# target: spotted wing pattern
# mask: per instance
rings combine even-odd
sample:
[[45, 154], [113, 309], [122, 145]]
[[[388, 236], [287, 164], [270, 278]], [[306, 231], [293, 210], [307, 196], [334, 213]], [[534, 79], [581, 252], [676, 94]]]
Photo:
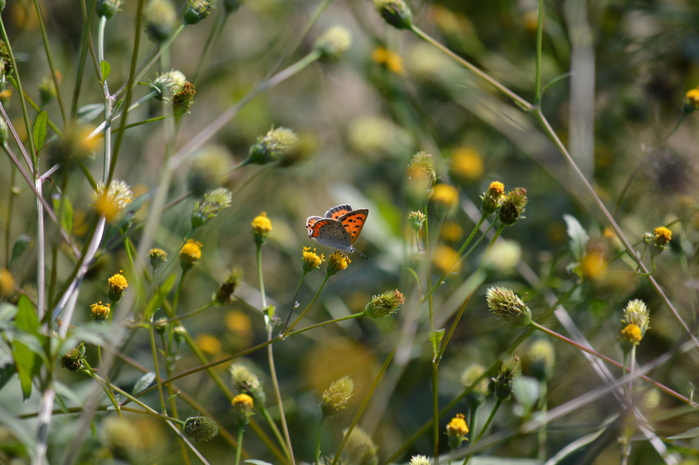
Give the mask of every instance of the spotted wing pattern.
[[350, 234], [343, 225], [343, 224], [336, 220], [329, 218], [324, 218], [315, 222], [309, 229], [309, 237], [311, 237], [321, 244], [333, 247], [337, 249], [352, 251]]
[[312, 227], [315, 223], [324, 218], [317, 216], [312, 216], [307, 218], [307, 221], [306, 226], [308, 230], [309, 237], [311, 237], [312, 231]]
[[353, 212], [351, 206], [347, 204], [342, 204], [344, 205], [339, 205], [332, 208], [328, 210], [325, 214], [325, 218], [331, 218], [337, 220], [344, 215], [348, 213]]
[[351, 211], [342, 215], [338, 220], [343, 225], [349, 236], [350, 240], [350, 245], [356, 241], [361, 232], [368, 215], [368, 209], [360, 209]]

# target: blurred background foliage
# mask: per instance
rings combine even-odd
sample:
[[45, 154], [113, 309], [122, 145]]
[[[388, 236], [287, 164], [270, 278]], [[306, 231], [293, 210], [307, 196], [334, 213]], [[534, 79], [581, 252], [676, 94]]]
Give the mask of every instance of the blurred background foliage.
[[[332, 250], [307, 239], [304, 220], [342, 202], [370, 210], [367, 225], [355, 245], [368, 259], [353, 254], [350, 268], [331, 279], [304, 324], [361, 312], [371, 296], [397, 287], [416, 301], [415, 282], [407, 270], [432, 256], [436, 280], [478, 219], [479, 196], [493, 180], [529, 189], [526, 218], [502, 234], [507, 242], [466, 311], [442, 362], [439, 403], [445, 405], [462, 391], [461, 374], [473, 361], [487, 366], [500, 359], [521, 330], [507, 327], [487, 312], [484, 285], [506, 285], [525, 297], [536, 318], [549, 308], [541, 290], [554, 291], [595, 349], [619, 360], [617, 341], [621, 311], [628, 299], [642, 298], [651, 310], [651, 328], [637, 353], [640, 364], [676, 347], [686, 336], [649, 286], [619, 254], [620, 246], [590, 201], [575, 188], [568, 167], [532, 119], [471, 74], [411, 34], [387, 27], [367, 0], [335, 0], [321, 17], [290, 62], [310, 50], [314, 39], [332, 25], [343, 25], [352, 31], [353, 46], [339, 62], [316, 65], [256, 98], [177, 174], [168, 199], [186, 194], [197, 162], [221, 172], [244, 159], [251, 144], [272, 127], [286, 126], [300, 134], [299, 149], [278, 165], [244, 167], [222, 182], [234, 192], [233, 205], [194, 236], [204, 244], [202, 260], [189, 276], [179, 308], [184, 314], [207, 302], [230, 268], [240, 268], [245, 280], [234, 303], [186, 320], [186, 327], [211, 361], [232, 354], [265, 340], [249, 221], [264, 210], [275, 227], [262, 255], [267, 294], [284, 319], [300, 276], [300, 248], [314, 245], [327, 256]], [[671, 250], [658, 257], [656, 276], [691, 329], [696, 330], [697, 170], [698, 122], [691, 114], [671, 138], [665, 139], [681, 118], [685, 91], [699, 85], [699, 3], [687, 0], [644, 1], [610, 0], [586, 4], [594, 56], [594, 139], [592, 159], [581, 161], [599, 196], [612, 210], [629, 180], [633, 179], [615, 215], [631, 241], [639, 241], [643, 233], [674, 221]], [[392, 319], [360, 319], [326, 327], [275, 344], [276, 364], [297, 458], [312, 461], [320, 392], [342, 375], [353, 377], [357, 392], [339, 418], [325, 423], [323, 452], [333, 451], [399, 334], [404, 317]], [[183, 145], [265, 76], [317, 5], [317, 1], [250, 0], [230, 18], [197, 85], [196, 102], [184, 120], [176, 144]], [[411, 2], [418, 26], [528, 100], [533, 99], [537, 10], [534, 0], [502, 0], [486, 2]], [[431, 417], [430, 351], [423, 308], [415, 341], [387, 372], [381, 394], [388, 396], [384, 410], [368, 410], [362, 423], [378, 445], [381, 463]], [[121, 447], [139, 447], [139, 458], [120, 457], [135, 463], [180, 463], [178, 443], [172, 432], [150, 417], [132, 416], [127, 429], [108, 414], [99, 414], [96, 429], [81, 455], [83, 463], [100, 463]], [[430, 254], [418, 255], [406, 220], [408, 212], [422, 206], [407, 188], [406, 164], [418, 149], [432, 153], [441, 182], [458, 187], [459, 203], [446, 214], [431, 206], [433, 240]], [[28, 0], [9, 1], [3, 15], [27, 94], [40, 103], [39, 87], [49, 73], [33, 7]], [[165, 131], [161, 122], [128, 130], [115, 177], [129, 182], [138, 196], [156, 188], [164, 161]], [[62, 74], [64, 99], [72, 96], [80, 35], [84, 23], [77, 0], [42, 1], [52, 52]], [[547, 394], [550, 409], [602, 384], [578, 350], [554, 341], [557, 365]], [[565, 19], [570, 1], [547, 1], [542, 75], [545, 83], [571, 70], [570, 26]], [[107, 26], [106, 58], [111, 66], [110, 82], [121, 85], [128, 75], [136, 1], [128, 1]], [[549, 456], [573, 440], [596, 429], [609, 412], [623, 407], [607, 396], [550, 425]], [[104, 298], [104, 281], [126, 264], [124, 248], [117, 242], [92, 267], [80, 298], [81, 320], [89, 321], [88, 305]], [[699, 416], [692, 410], [664, 421], [663, 414], [681, 406], [676, 400], [646, 389], [644, 408], [659, 436], [677, 434], [697, 424]], [[187, 27], [170, 49], [171, 66], [192, 79], [213, 20]], [[226, 428], [229, 403], [204, 371], [178, 381], [181, 389], [198, 400]], [[194, 198], [187, 198], [164, 214], [155, 242], [174, 256], [187, 232]], [[568, 141], [570, 118], [569, 76], [550, 85], [543, 99], [544, 112], [563, 141]], [[650, 375], [686, 396], [698, 370], [696, 354], [677, 355]], [[437, 314], [454, 315], [452, 297], [481, 262], [482, 245], [434, 295]], [[35, 233], [33, 193], [18, 178], [10, 240]], [[75, 208], [73, 235], [84, 238], [90, 218], [91, 187], [80, 175], [73, 175], [66, 191]], [[563, 214], [576, 216], [589, 235], [581, 279], [567, 268], [573, 262]], [[572, 463], [617, 463], [616, 436], [609, 433], [581, 452]], [[495, 446], [492, 455], [534, 458], [537, 436], [522, 436]], [[32, 296], [36, 253], [34, 246], [11, 269], [19, 289]], [[55, 416], [49, 457], [58, 457], [76, 427], [72, 415]], [[0, 406], [14, 414], [36, 412], [37, 396], [22, 404], [13, 381], [0, 392]], [[511, 427], [530, 414], [517, 396], [495, 417], [494, 431]], [[124, 353], [146, 367], [152, 366], [148, 335], [137, 331]], [[212, 463], [232, 463], [231, 447], [219, 438], [198, 447]], [[10, 191], [9, 160], [0, 158], [0, 225], [4, 230]], [[24, 131], [16, 88], [0, 94], [16, 128]], [[79, 400], [91, 384], [83, 375], [64, 372], [60, 379]], [[80, 106], [102, 101], [90, 66], [80, 96]], [[304, 308], [320, 285], [323, 273], [311, 273], [297, 298]], [[17, 440], [0, 429], [3, 460], [24, 456]], [[267, 359], [261, 350], [245, 359], [269, 387]], [[433, 453], [429, 432], [417, 440], [400, 458]], [[153, 100], [131, 112], [133, 122], [161, 114], [161, 104]], [[265, 445], [255, 438], [245, 441], [248, 457], [274, 460]], [[143, 374], [125, 364], [114, 383], [128, 388]], [[662, 463], [645, 441], [639, 443], [635, 463]], [[201, 365], [183, 346], [177, 372]], [[535, 286], [507, 262], [508, 258], [539, 276]], [[72, 263], [60, 254], [55, 266], [60, 279], [72, 270]], [[44, 106], [55, 121], [61, 120], [54, 99]], [[101, 174], [101, 146], [89, 169]], [[133, 228], [148, 217], [148, 203], [134, 218]], [[152, 406], [158, 405], [155, 391], [144, 398]], [[687, 456], [696, 462], [697, 450], [688, 445]], [[517, 350], [526, 361], [529, 341]], [[61, 142], [50, 136], [47, 151]], [[463, 402], [442, 421], [466, 408]], [[227, 379], [227, 364], [215, 368]], [[152, 46], [144, 39], [141, 56]], [[182, 417], [198, 414], [183, 407]], [[550, 316], [542, 323], [557, 326]], [[143, 85], [136, 98], [149, 92]]]

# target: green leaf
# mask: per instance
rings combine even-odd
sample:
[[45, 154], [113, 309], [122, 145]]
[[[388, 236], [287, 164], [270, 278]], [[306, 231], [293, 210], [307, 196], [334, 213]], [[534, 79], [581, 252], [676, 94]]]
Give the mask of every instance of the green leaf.
[[254, 465], [273, 465], [268, 462], [263, 461], [259, 460], [255, 460], [249, 459], [250, 460], [245, 460], [245, 463], [248, 463]]
[[695, 427], [677, 435], [676, 435], [668, 437], [666, 438], [672, 440], [681, 439], [689, 439], [699, 437], [699, 427]]
[[108, 62], [104, 60], [100, 62], [100, 68], [102, 77], [102, 81], [105, 81], [108, 77], [111, 71], [111, 68]]
[[31, 237], [26, 234], [21, 234], [17, 239], [13, 247], [11, 257], [10, 264], [14, 263], [14, 261], [21, 257], [31, 243]]
[[3, 302], [4, 303], [0, 303], [0, 330], [5, 330], [11, 327], [14, 327], [14, 323], [13, 321], [18, 311], [17, 307], [11, 304]]
[[566, 214], [562, 216], [567, 225], [567, 233], [570, 239], [570, 248], [574, 257], [578, 262], [582, 262], [585, 255], [585, 247], [589, 239], [589, 237], [585, 230], [576, 218], [570, 215]]
[[155, 372], [149, 372], [140, 377], [136, 382], [132, 391], [132, 396], [136, 396], [148, 388], [153, 381], [156, 377]]
[[514, 395], [518, 402], [529, 412], [533, 411], [540, 396], [540, 387], [539, 383], [535, 378], [527, 376], [518, 376], [513, 383]]
[[70, 234], [73, 229], [73, 222], [74, 212], [72, 204], [68, 198], [64, 195], [61, 195], [58, 199], [55, 195], [52, 199], [54, 211], [56, 212], [60, 212], [60, 224], [63, 230]]
[[173, 286], [175, 282], [176, 277], [174, 273], [168, 277], [168, 278], [157, 290], [155, 294], [148, 303], [144, 317], [147, 320], [153, 315], [162, 304]]
[[431, 332], [429, 336], [430, 341], [432, 346], [433, 355], [433, 359], [437, 358], [441, 346], [441, 342], [444, 336], [445, 330], [441, 329], [437, 330]]
[[17, 330], [26, 332], [35, 335], [39, 335], [39, 321], [37, 313], [32, 302], [24, 295], [19, 297], [18, 306], [18, 311], [15, 320], [15, 326]]
[[88, 104], [78, 109], [77, 115], [79, 123], [87, 123], [101, 116], [104, 112], [105, 105], [102, 103], [96, 103], [92, 104]]
[[38, 154], [43, 146], [45, 138], [47, 133], [48, 113], [45, 111], [41, 111], [37, 117], [34, 125], [33, 132], [33, 136], [36, 148]]
[[2, 389], [9, 380], [13, 377], [16, 372], [16, 367], [12, 360], [8, 358], [1, 364], [0, 369], [0, 389]]
[[[38, 356], [31, 347], [18, 339], [20, 338], [15, 338], [12, 342], [12, 353], [22, 390], [24, 401], [31, 396], [33, 375], [37, 372], [40, 365], [40, 360]], [[21, 334], [38, 336], [39, 324], [39, 319], [32, 303], [24, 294], [18, 301], [18, 311], [15, 320], [15, 328], [19, 332], [18, 336], [23, 336]]]

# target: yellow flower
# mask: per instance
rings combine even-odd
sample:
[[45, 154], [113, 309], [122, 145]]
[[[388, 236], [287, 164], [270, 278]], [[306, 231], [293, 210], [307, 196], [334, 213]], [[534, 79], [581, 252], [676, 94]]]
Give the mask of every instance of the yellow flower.
[[108, 279], [108, 295], [110, 300], [114, 303], [118, 302], [121, 298], [128, 287], [128, 283], [122, 272], [121, 272], [114, 275]]
[[469, 429], [465, 421], [465, 417], [463, 414], [459, 413], [452, 419], [446, 427], [446, 431], [449, 438], [449, 444], [452, 449], [458, 448], [466, 437], [469, 431]]
[[693, 107], [695, 109], [699, 108], [699, 88], [695, 88], [688, 91], [687, 90], [686, 97], [687, 103]]
[[204, 245], [200, 242], [192, 239], [188, 239], [188, 240], [182, 247], [179, 252], [180, 260], [181, 267], [186, 271], [192, 268], [194, 262], [195, 262], [201, 258], [201, 249]]
[[331, 276], [335, 274], [340, 271], [345, 270], [351, 262], [349, 256], [344, 254], [340, 250], [335, 250], [328, 259], [328, 265], [327, 263], [326, 273]]
[[244, 393], [241, 393], [234, 397], [231, 402], [233, 409], [233, 423], [240, 428], [248, 424], [249, 418], [253, 413], [254, 402], [252, 397]]
[[308, 273], [314, 269], [319, 268], [322, 263], [325, 259], [323, 254], [318, 256], [315, 248], [311, 249], [310, 247], [303, 247], [302, 258], [302, 268], [304, 273]]
[[495, 181], [490, 183], [488, 190], [483, 193], [481, 211], [487, 216], [493, 214], [501, 204], [504, 196], [504, 184], [498, 181]]
[[666, 246], [672, 238], [672, 232], [667, 228], [662, 226], [654, 229], [654, 244], [657, 244], [659, 246]]
[[582, 269], [586, 276], [587, 276], [594, 280], [598, 279], [604, 276], [607, 270], [607, 262], [601, 252], [593, 250], [585, 254], [581, 264]]
[[254, 402], [252, 397], [246, 394], [242, 393], [243, 394], [239, 394], [232, 399], [231, 404], [234, 406], [238, 405], [242, 405], [248, 408], [252, 409], [254, 406]]
[[443, 206], [447, 208], [451, 208], [457, 204], [458, 200], [458, 193], [457, 189], [450, 185], [441, 183], [434, 186], [434, 190], [430, 200], [435, 203]]
[[148, 258], [149, 256], [151, 266], [155, 270], [161, 266], [167, 259], [167, 253], [163, 250], [159, 248], [154, 248], [149, 251]]
[[14, 292], [15, 284], [14, 279], [10, 271], [4, 268], [0, 268], [0, 300], [11, 297]]
[[214, 336], [210, 334], [200, 334], [196, 337], [195, 342], [196, 346], [203, 352], [208, 355], [215, 355], [221, 352], [222, 345], [219, 339]]
[[91, 305], [91, 312], [96, 321], [102, 321], [106, 320], [109, 316], [111, 312], [111, 308], [110, 303], [104, 304], [100, 301]]
[[377, 47], [372, 53], [371, 60], [382, 66], [389, 71], [396, 74], [404, 74], [405, 72], [402, 62], [402, 58], [394, 52], [382, 47]]
[[465, 182], [472, 182], [480, 179], [484, 171], [483, 159], [480, 153], [473, 149], [468, 147], [459, 147], [452, 153], [450, 166], [452, 175], [457, 178]]
[[272, 222], [267, 216], [266, 212], [262, 212], [256, 217], [255, 217], [251, 224], [256, 245], [262, 245], [266, 242], [267, 238], [272, 230]]
[[110, 183], [108, 190], [103, 183], [98, 183], [96, 189], [93, 194], [94, 203], [93, 205], [98, 214], [105, 217], [107, 221], [111, 221], [119, 216], [122, 211], [132, 202], [133, 193], [130, 187], [126, 182], [119, 180], [115, 180]]
[[621, 335], [620, 337], [622, 341], [633, 345], [638, 345], [642, 339], [641, 328], [634, 323], [630, 323], [624, 327], [621, 331]]

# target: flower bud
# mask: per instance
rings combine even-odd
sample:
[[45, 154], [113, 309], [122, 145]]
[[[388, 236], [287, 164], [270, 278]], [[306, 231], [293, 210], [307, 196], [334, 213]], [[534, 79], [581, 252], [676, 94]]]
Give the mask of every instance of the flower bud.
[[426, 217], [422, 212], [418, 211], [411, 211], [408, 216], [408, 221], [411, 228], [415, 231], [421, 230]]
[[189, 239], [182, 247], [179, 252], [180, 262], [181, 267], [183, 271], [187, 271], [191, 269], [194, 263], [201, 258], [201, 249], [204, 245], [200, 242], [192, 239]]
[[498, 316], [508, 323], [516, 327], [523, 327], [528, 325], [532, 322], [531, 311], [521, 299], [515, 295], [513, 291], [509, 289], [500, 287], [492, 287], [487, 290], [486, 295], [487, 303], [489, 308], [492, 313]]
[[514, 380], [521, 372], [521, 364], [518, 356], [513, 356], [512, 358], [504, 362], [497, 377], [492, 379], [490, 388], [495, 395], [496, 399], [503, 401], [509, 399], [514, 391], [513, 390], [513, 384]]
[[398, 29], [410, 29], [412, 26], [412, 12], [404, 0], [374, 0], [374, 6], [386, 22]]
[[207, 191], [204, 195], [202, 201], [195, 204], [193, 213], [191, 217], [191, 222], [193, 229], [203, 226], [205, 223], [214, 218], [222, 211], [230, 206], [232, 202], [232, 194], [229, 189], [221, 187]]
[[261, 406], [265, 405], [266, 397], [262, 384], [257, 376], [253, 373], [245, 366], [241, 364], [235, 364], [230, 366], [230, 373], [234, 387], [241, 393], [250, 395], [253, 399], [256, 405]]
[[92, 314], [96, 321], [100, 322], [104, 321], [108, 318], [111, 313], [111, 306], [109, 303], [103, 304], [100, 300], [100, 302], [92, 304], [90, 308]]
[[518, 187], [509, 192], [500, 205], [498, 217], [500, 221], [503, 225], [510, 226], [514, 224], [519, 220], [523, 213], [527, 204], [526, 189]]
[[268, 237], [272, 230], [272, 225], [271, 220], [267, 217], [266, 212], [262, 212], [256, 217], [255, 217], [251, 224], [253, 234], [256, 245], [260, 246], [266, 243]]
[[156, 43], [161, 43], [167, 40], [174, 31], [177, 20], [177, 13], [175, 8], [169, 0], [150, 0], [143, 10], [143, 17], [146, 33], [151, 40]]
[[320, 61], [329, 62], [337, 59], [346, 51], [350, 48], [352, 39], [350, 32], [345, 28], [340, 26], [336, 26], [329, 29], [317, 39], [314, 45], [315, 50], [320, 54]]
[[337, 416], [341, 410], [346, 409], [346, 404], [353, 395], [354, 385], [352, 378], [345, 376], [335, 381], [323, 392], [322, 397], [321, 410], [324, 417]]
[[14, 294], [15, 290], [15, 281], [13, 276], [10, 271], [5, 268], [0, 268], [0, 301], [8, 299]]
[[[374, 443], [369, 435], [357, 426], [352, 430], [346, 443], [346, 451], [349, 463], [355, 465], [378, 465], [378, 458], [377, 454], [378, 448]], [[346, 434], [346, 430], [342, 433]]]
[[323, 254], [317, 255], [315, 247], [311, 252], [311, 247], [303, 247], [302, 258], [302, 269], [305, 274], [319, 267], [325, 259]]
[[194, 96], [196, 93], [195, 87], [191, 82], [186, 82], [180, 91], [172, 96], [173, 113], [176, 118], [180, 118], [188, 113], [194, 101]]
[[386, 292], [380, 295], [373, 296], [369, 303], [365, 307], [365, 314], [374, 319], [383, 318], [392, 314], [399, 310], [404, 303], [405, 299], [403, 294], [396, 289], [396, 290]]
[[214, 295], [213, 300], [214, 304], [220, 306], [226, 306], [231, 304], [235, 299], [233, 295], [241, 280], [241, 273], [237, 270], [233, 270], [228, 275], [223, 283], [219, 287]]
[[218, 435], [218, 426], [212, 418], [205, 416], [197, 416], [193, 417], [189, 417], [185, 422], [183, 429], [186, 436], [196, 442], [204, 442], [212, 439]]
[[622, 350], [626, 353], [630, 352], [633, 346], [638, 345], [649, 328], [649, 311], [645, 303], [638, 299], [629, 301], [623, 312], [622, 324], [622, 328], [620, 336], [620, 342]]
[[659, 254], [664, 250], [668, 248], [668, 245], [672, 237], [672, 231], [662, 225], [661, 227], [655, 228], [653, 234], [647, 233], [643, 236], [646, 243], [650, 246], [651, 253], [654, 257]]
[[39, 92], [41, 101], [43, 105], [45, 105], [58, 97], [58, 90], [55, 84], [61, 85], [63, 80], [61, 73], [57, 72], [55, 74], [55, 79], [50, 75], [43, 78], [38, 87]]
[[150, 260], [150, 264], [154, 271], [156, 270], [163, 264], [167, 261], [167, 253], [162, 249], [158, 248], [154, 248], [149, 251], [148, 256]]
[[61, 359], [61, 366], [69, 370], [74, 372], [79, 370], [82, 366], [84, 361], [85, 351], [85, 345], [82, 341], [74, 348], [65, 354]]
[[108, 279], [108, 297], [112, 303], [117, 303], [122, 297], [125, 291], [128, 287], [128, 283], [124, 275], [121, 272], [114, 275]]
[[349, 256], [344, 254], [340, 250], [336, 250], [329, 256], [327, 265], [326, 270], [327, 275], [331, 276], [337, 273], [346, 269], [351, 262]]
[[241, 7], [244, 0], [223, 0], [223, 6], [226, 13], [228, 14], [232, 13], [236, 11]]
[[92, 195], [94, 201], [93, 205], [96, 211], [99, 215], [104, 216], [107, 221], [112, 221], [120, 218], [123, 211], [132, 201], [133, 193], [129, 185], [125, 182], [121, 180], [112, 180], [107, 190], [102, 182], [97, 182], [97, 187]]
[[446, 431], [450, 448], [453, 449], [460, 447], [469, 431], [469, 429], [465, 421], [465, 416], [459, 412], [449, 423], [446, 427]]
[[96, 12], [99, 17], [104, 17], [107, 19], [109, 19], [119, 10], [123, 0], [98, 0], [96, 7]]
[[160, 101], [171, 99], [176, 94], [182, 91], [183, 87], [187, 81], [185, 75], [181, 72], [174, 69], [168, 72], [160, 74], [155, 80], [150, 83], [150, 87], [160, 92], [154, 98]]
[[249, 423], [249, 419], [253, 414], [254, 401], [252, 397], [243, 393], [234, 397], [231, 402], [233, 409], [233, 423], [239, 428], [243, 427]]
[[501, 203], [504, 196], [504, 184], [495, 180], [489, 186], [488, 190], [481, 196], [482, 199], [481, 212], [487, 216], [493, 214], [497, 210]]
[[432, 463], [430, 459], [426, 456], [422, 455], [416, 455], [410, 458], [409, 465], [432, 465]]
[[183, 13], [183, 16], [185, 23], [191, 25], [196, 24], [207, 17], [215, 6], [208, 0], [188, 0]]
[[259, 164], [261, 165], [275, 161], [281, 156], [285, 155], [294, 148], [298, 141], [297, 135], [292, 130], [282, 127], [268, 131], [264, 136], [260, 136], [250, 148], [248, 157], [249, 163]]

